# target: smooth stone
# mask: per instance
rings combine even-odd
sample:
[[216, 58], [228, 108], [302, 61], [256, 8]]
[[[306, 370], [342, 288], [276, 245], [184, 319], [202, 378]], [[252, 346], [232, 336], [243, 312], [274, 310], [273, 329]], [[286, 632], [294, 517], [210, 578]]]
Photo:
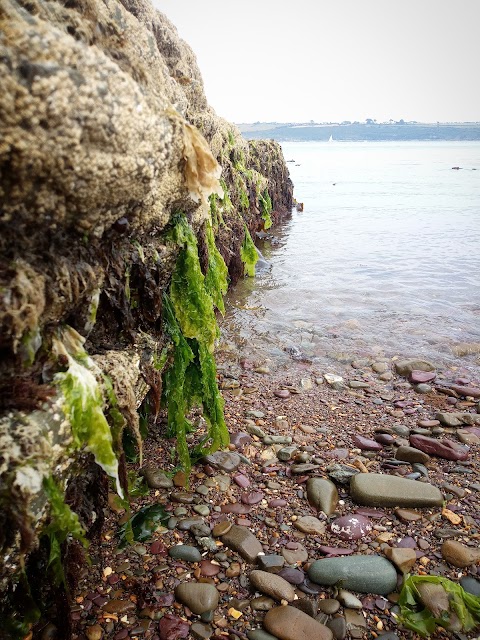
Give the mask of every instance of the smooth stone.
[[201, 575], [208, 577], [216, 576], [221, 570], [220, 564], [216, 564], [209, 560], [206, 559], [201, 561], [200, 565]]
[[244, 432], [237, 432], [230, 435], [230, 444], [234, 445], [237, 449], [241, 449], [252, 442], [252, 437], [248, 433]]
[[410, 434], [410, 430], [407, 426], [403, 425], [393, 425], [392, 427], [392, 431], [397, 435], [403, 438], [407, 438]]
[[335, 512], [338, 504], [338, 492], [334, 483], [328, 479], [322, 478], [309, 478], [306, 484], [307, 493], [307, 497], [310, 504], [319, 511], [323, 511], [328, 516]]
[[250, 602], [250, 606], [253, 611], [267, 611], [271, 609], [276, 606], [276, 602], [273, 598], [266, 596], [259, 596], [261, 597], [253, 598]]
[[273, 392], [275, 396], [281, 399], [285, 399], [289, 398], [291, 394], [290, 393], [288, 390], [284, 389], [279, 389], [281, 390], [276, 390]]
[[362, 610], [363, 606], [362, 602], [355, 596], [350, 592], [343, 589], [339, 589], [336, 599], [339, 601], [342, 606], [352, 609], [357, 609]]
[[439, 489], [429, 484], [385, 474], [371, 473], [362, 473], [351, 478], [350, 485], [351, 498], [357, 503], [369, 506], [392, 507], [424, 507], [441, 506], [443, 502], [443, 497]]
[[476, 445], [480, 443], [480, 437], [474, 433], [472, 433], [466, 429], [464, 430], [458, 430], [456, 434], [460, 442], [461, 443], [467, 445]]
[[399, 446], [394, 457], [398, 460], [409, 462], [417, 462], [425, 464], [429, 462], [430, 456], [426, 453], [420, 450], [413, 447], [407, 446]]
[[447, 439], [439, 440], [422, 435], [414, 434], [410, 436], [410, 441], [411, 445], [429, 454], [432, 454], [445, 459], [457, 461], [462, 461], [467, 459], [469, 454], [469, 448]]
[[417, 558], [416, 552], [412, 549], [409, 548], [392, 547], [384, 549], [385, 556], [404, 574], [409, 572], [416, 562]]
[[395, 515], [403, 522], [413, 522], [418, 520], [423, 517], [420, 512], [408, 509], [397, 508], [395, 511]]
[[247, 632], [247, 636], [248, 640], [278, 640], [278, 638], [277, 637], [272, 635], [261, 629], [254, 629], [256, 630], [251, 630]]
[[102, 608], [103, 612], [109, 613], [122, 614], [127, 613], [136, 609], [135, 603], [130, 600], [126, 600], [112, 599], [105, 604]]
[[164, 471], [159, 469], [156, 469], [150, 466], [142, 467], [141, 473], [145, 479], [146, 483], [150, 488], [159, 489], [167, 489], [173, 487], [173, 482], [172, 478], [168, 477]]
[[326, 527], [325, 523], [321, 521], [315, 517], [311, 516], [302, 516], [292, 523], [295, 528], [308, 535], [321, 535], [325, 533]]
[[388, 369], [389, 370], [390, 365], [386, 362], [381, 361], [377, 362], [374, 362], [371, 366], [374, 372], [375, 372], [379, 374], [385, 373]]
[[386, 558], [375, 555], [363, 556], [357, 555], [332, 558], [327, 558], [313, 562], [308, 570], [308, 577], [315, 583], [325, 585], [335, 585], [341, 581], [342, 587], [358, 592], [385, 595], [393, 591], [397, 583], [397, 574], [395, 568]]
[[[363, 638], [363, 633], [366, 628], [366, 621], [363, 615], [358, 611], [350, 609], [346, 609], [344, 612], [345, 619], [348, 631], [350, 631], [352, 638]], [[354, 632], [357, 630], [361, 631], [358, 635]]]
[[308, 473], [314, 471], [318, 469], [320, 465], [316, 464], [305, 463], [301, 463], [299, 464], [293, 464], [290, 468], [291, 472], [298, 475]]
[[212, 637], [214, 631], [213, 627], [205, 623], [199, 622], [194, 622], [190, 628], [190, 632], [192, 636], [195, 640], [207, 640]]
[[234, 452], [217, 451], [212, 454], [207, 455], [202, 460], [204, 464], [208, 464], [217, 469], [220, 469], [226, 472], [232, 472], [237, 469], [241, 462], [240, 455]]
[[295, 591], [292, 585], [280, 576], [276, 574], [260, 570], [253, 570], [248, 577], [255, 589], [279, 601], [284, 600], [291, 602], [295, 599]]
[[305, 579], [305, 573], [301, 570], [290, 567], [286, 567], [281, 569], [278, 573], [278, 575], [288, 582], [293, 585], [298, 585], [303, 583]]
[[268, 572], [277, 573], [284, 567], [285, 561], [284, 557], [280, 555], [272, 554], [267, 555], [262, 555], [258, 556], [258, 564], [261, 569]]
[[189, 531], [192, 526], [198, 526], [205, 525], [205, 521], [203, 517], [199, 516], [192, 516], [192, 517], [181, 519], [177, 524], [177, 528], [182, 531]]
[[268, 503], [269, 508], [273, 508], [286, 506], [289, 503], [285, 500], [280, 498], [271, 499]]
[[222, 513], [233, 513], [239, 515], [245, 515], [251, 512], [251, 506], [241, 503], [228, 503], [220, 506], [220, 508]]
[[348, 555], [353, 554], [354, 550], [350, 548], [350, 549], [321, 545], [317, 548], [320, 552], [328, 556], [337, 556]]
[[253, 505], [257, 504], [263, 500], [265, 494], [260, 491], [254, 491], [249, 493], [243, 493], [241, 496], [241, 500], [243, 504], [249, 505]]
[[353, 380], [348, 382], [348, 386], [352, 389], [365, 389], [370, 387], [371, 386], [369, 383], [361, 381], [355, 380]]
[[200, 551], [195, 547], [181, 544], [174, 546], [169, 549], [168, 554], [171, 558], [183, 560], [187, 562], [200, 562], [202, 558]]
[[209, 515], [210, 513], [210, 508], [206, 505], [195, 505], [193, 508], [194, 511], [200, 515], [205, 517]]
[[471, 414], [466, 414], [458, 412], [438, 412], [435, 417], [442, 425], [453, 428], [462, 426], [466, 424], [472, 424], [474, 419]]
[[230, 521], [225, 520], [220, 522], [215, 525], [212, 531], [212, 535], [215, 537], [219, 537], [223, 535], [229, 531], [233, 525]]
[[331, 631], [324, 625], [318, 622], [302, 611], [296, 608], [289, 606], [282, 606], [270, 610], [265, 617], [263, 623], [268, 632], [269, 632], [281, 640], [332, 640], [333, 636]]
[[246, 488], [250, 486], [250, 481], [248, 477], [243, 474], [237, 474], [233, 476], [233, 480], [238, 486], [242, 488]]
[[338, 600], [330, 598], [318, 601], [318, 609], [322, 612], [328, 615], [336, 614], [340, 607], [340, 604]]
[[265, 432], [262, 428], [257, 425], [253, 424], [251, 425], [247, 425], [246, 428], [249, 434], [256, 436], [263, 439], [267, 434]]
[[277, 452], [277, 458], [282, 461], [287, 461], [293, 459], [295, 455], [298, 450], [296, 446], [292, 445], [292, 446], [285, 447], [281, 449]]
[[283, 445], [287, 445], [292, 443], [292, 437], [290, 436], [272, 435], [268, 435], [263, 438], [264, 445], [272, 445], [276, 444]]
[[415, 385], [414, 388], [415, 391], [420, 394], [427, 394], [431, 392], [433, 388], [429, 385], [424, 383], [420, 383]]
[[330, 478], [340, 484], [348, 484], [351, 480], [352, 477], [360, 473], [359, 469], [351, 466], [337, 463], [327, 467], [327, 472]]
[[335, 640], [345, 640], [347, 633], [347, 626], [346, 621], [344, 617], [336, 617], [326, 623], [326, 625], [332, 632]]
[[353, 444], [362, 450], [371, 451], [381, 451], [383, 448], [381, 444], [375, 440], [357, 434], [352, 437]]
[[441, 549], [442, 557], [449, 563], [456, 567], [463, 568], [473, 565], [480, 561], [480, 548], [467, 546], [457, 541], [451, 540], [446, 540], [442, 545]]
[[212, 611], [217, 607], [219, 600], [219, 593], [213, 585], [206, 583], [187, 583], [185, 582], [178, 585], [175, 589], [175, 595], [176, 599], [189, 608], [193, 613], [200, 614]]
[[356, 513], [355, 515], [348, 515], [342, 516], [334, 520], [330, 525], [331, 532], [343, 540], [356, 540], [368, 534], [372, 529], [372, 525], [369, 519]]
[[417, 359], [405, 359], [394, 363], [395, 369], [397, 373], [402, 376], [407, 376], [413, 372], [411, 371], [422, 371], [431, 372], [435, 371], [436, 367], [431, 363], [425, 360]]
[[170, 499], [175, 502], [178, 502], [182, 504], [189, 504], [193, 503], [194, 495], [188, 492], [182, 491], [175, 491], [177, 492], [172, 492], [170, 495]]
[[288, 565], [293, 565], [305, 563], [308, 558], [308, 553], [306, 549], [300, 543], [296, 543], [296, 549], [287, 549], [286, 547], [282, 548], [281, 553], [285, 560]]
[[428, 383], [434, 381], [436, 377], [436, 372], [432, 371], [412, 370], [408, 376], [408, 380], [413, 384], [421, 384]]
[[317, 603], [307, 598], [300, 598], [295, 600], [291, 603], [291, 607], [292, 606], [299, 609], [311, 617], [316, 618], [318, 612], [318, 608]]
[[374, 435], [374, 439], [378, 442], [384, 445], [389, 445], [394, 444], [396, 440], [394, 436], [390, 434], [384, 433], [377, 433]]
[[255, 563], [259, 553], [263, 553], [263, 548], [261, 544], [258, 540], [246, 527], [242, 527], [234, 524], [229, 531], [222, 536], [222, 542], [227, 546], [237, 552], [245, 560], [250, 563]]
[[480, 581], [470, 576], [466, 576], [460, 579], [460, 583], [463, 589], [468, 593], [477, 597], [480, 597]]

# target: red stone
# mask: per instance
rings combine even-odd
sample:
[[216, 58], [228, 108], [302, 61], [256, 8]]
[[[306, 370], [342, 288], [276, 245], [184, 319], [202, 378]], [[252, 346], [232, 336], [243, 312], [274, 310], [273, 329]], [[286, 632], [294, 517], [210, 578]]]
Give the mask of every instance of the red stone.
[[455, 461], [462, 461], [467, 459], [469, 454], [469, 448], [447, 439], [438, 440], [430, 437], [416, 434], [410, 435], [410, 444], [415, 447], [426, 453], [435, 455], [442, 458]]

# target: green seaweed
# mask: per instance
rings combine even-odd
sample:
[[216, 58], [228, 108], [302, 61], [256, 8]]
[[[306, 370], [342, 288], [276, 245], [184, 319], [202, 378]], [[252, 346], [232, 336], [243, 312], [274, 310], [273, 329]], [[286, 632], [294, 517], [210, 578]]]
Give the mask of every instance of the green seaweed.
[[208, 345], [212, 351], [218, 332], [212, 301], [205, 287], [205, 278], [201, 270], [196, 237], [185, 216], [181, 216], [174, 228], [173, 236], [176, 243], [182, 248], [178, 257], [172, 277], [170, 289], [170, 298], [183, 335], [187, 338], [193, 338]]
[[264, 227], [267, 231], [272, 225], [271, 213], [272, 211], [272, 204], [271, 199], [269, 195], [268, 190], [265, 189], [264, 193], [259, 195], [259, 199], [261, 214], [261, 216], [264, 221]]
[[68, 368], [54, 376], [54, 381], [61, 390], [63, 397], [63, 409], [71, 424], [74, 448], [78, 449], [85, 445], [86, 449], [94, 455], [96, 461], [108, 475], [114, 478], [116, 482], [117, 492], [122, 496], [118, 473], [118, 461], [113, 449], [113, 442], [112, 433], [103, 411], [103, 398], [101, 389], [94, 374], [101, 376], [99, 369], [89, 357], [83, 348], [83, 338], [70, 327], [65, 327], [60, 339], [54, 339], [54, 351], [58, 357], [62, 355], [68, 361]]
[[221, 199], [224, 212], [227, 213], [233, 211], [234, 207], [230, 197], [227, 185], [224, 179], [220, 179], [220, 184], [223, 191], [223, 199]]
[[205, 289], [210, 296], [215, 307], [224, 315], [225, 310], [223, 297], [226, 293], [228, 288], [228, 270], [222, 256], [216, 246], [213, 231], [211, 224], [207, 221], [205, 228], [208, 252], [208, 269], [205, 278]]
[[120, 527], [119, 532], [119, 548], [124, 548], [127, 544], [131, 544], [135, 541], [140, 542], [144, 542], [150, 540], [154, 532], [161, 526], [166, 524], [170, 518], [170, 514], [166, 512], [163, 506], [159, 504], [147, 506], [142, 508], [131, 518]]
[[[224, 262], [216, 247], [211, 225], [207, 223], [206, 232], [209, 255], [207, 277], [203, 276], [200, 265], [196, 237], [184, 216], [179, 216], [171, 237], [182, 247], [171, 279], [170, 296], [164, 293], [163, 316], [165, 330], [172, 343], [173, 350], [171, 363], [164, 373], [163, 384], [163, 402], [167, 409], [167, 436], [177, 438], [177, 452], [180, 463], [187, 473], [191, 470], [191, 461], [228, 443], [229, 439], [223, 413], [223, 400], [218, 389], [215, 362], [213, 356], [214, 342], [218, 334], [214, 305], [223, 312], [224, 308], [222, 296], [227, 287], [227, 270]], [[202, 406], [208, 429], [202, 441], [190, 453], [187, 442], [187, 434], [193, 430], [186, 416], [194, 405]]]
[[130, 497], [143, 497], [149, 494], [150, 490], [143, 477], [144, 476], [139, 476], [135, 470], [128, 470], [128, 493]]
[[[480, 625], [480, 598], [467, 593], [460, 585], [446, 578], [435, 576], [406, 576], [398, 603], [400, 608], [399, 623], [423, 637], [427, 637], [436, 631], [438, 625], [448, 630], [452, 614], [456, 616], [460, 622], [464, 631], [469, 631]], [[443, 611], [441, 617], [435, 617], [434, 613], [422, 604], [420, 594], [417, 585], [428, 584], [441, 585], [448, 596], [450, 611]]]
[[50, 548], [48, 567], [52, 573], [56, 584], [65, 583], [65, 578], [63, 570], [61, 551], [61, 546], [66, 540], [70, 536], [79, 541], [87, 549], [89, 544], [85, 537], [85, 532], [79, 521], [78, 516], [65, 503], [63, 494], [60, 488], [51, 475], [43, 479], [43, 487], [49, 501], [50, 507], [50, 522], [41, 533], [49, 538]]
[[25, 366], [28, 367], [32, 366], [35, 360], [36, 355], [42, 344], [42, 338], [39, 326], [34, 329], [26, 332], [22, 335], [19, 351]]
[[244, 264], [244, 272], [246, 276], [255, 277], [255, 266], [258, 260], [258, 255], [257, 251], [250, 234], [248, 228], [244, 224], [244, 234], [245, 232], [244, 240], [241, 247], [240, 253], [241, 259]]

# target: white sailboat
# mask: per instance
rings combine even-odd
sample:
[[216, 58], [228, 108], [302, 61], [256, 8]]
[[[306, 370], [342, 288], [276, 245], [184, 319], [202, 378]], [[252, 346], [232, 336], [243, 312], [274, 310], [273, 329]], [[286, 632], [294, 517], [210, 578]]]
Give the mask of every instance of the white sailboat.
[[328, 141], [328, 142], [332, 142], [333, 141], [333, 137], [331, 134], [330, 137]]

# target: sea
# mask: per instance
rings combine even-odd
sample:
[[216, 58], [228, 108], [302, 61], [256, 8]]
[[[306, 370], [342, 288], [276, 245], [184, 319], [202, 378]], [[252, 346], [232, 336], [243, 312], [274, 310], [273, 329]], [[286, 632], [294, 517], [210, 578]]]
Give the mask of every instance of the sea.
[[226, 316], [221, 323], [223, 345], [259, 362], [285, 364], [291, 358], [316, 364], [318, 368], [334, 370], [356, 358], [422, 357], [444, 367], [480, 375], [480, 142], [449, 141], [331, 142], [286, 142], [281, 144], [295, 188], [294, 196], [304, 207], [255, 242], [263, 257], [255, 278], [246, 278], [228, 293]]

